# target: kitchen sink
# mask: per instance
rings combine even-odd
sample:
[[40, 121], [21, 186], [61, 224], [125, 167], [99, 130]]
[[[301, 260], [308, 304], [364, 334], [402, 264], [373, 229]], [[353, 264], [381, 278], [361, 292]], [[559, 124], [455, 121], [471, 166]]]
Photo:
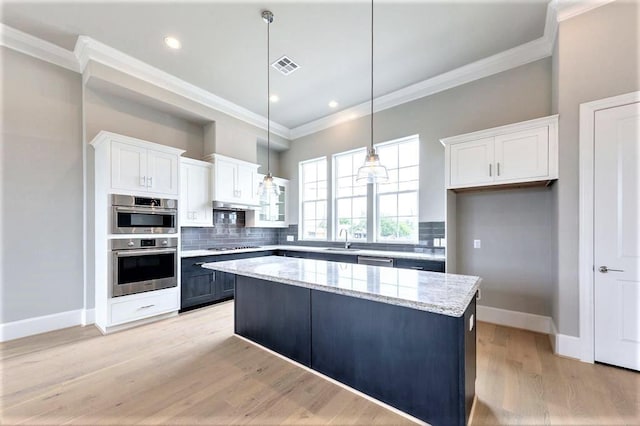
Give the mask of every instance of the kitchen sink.
[[330, 251], [350, 251], [354, 252], [356, 251], [360, 251], [360, 249], [350, 248], [343, 248], [331, 247], [329, 248], [325, 248], [325, 250]]

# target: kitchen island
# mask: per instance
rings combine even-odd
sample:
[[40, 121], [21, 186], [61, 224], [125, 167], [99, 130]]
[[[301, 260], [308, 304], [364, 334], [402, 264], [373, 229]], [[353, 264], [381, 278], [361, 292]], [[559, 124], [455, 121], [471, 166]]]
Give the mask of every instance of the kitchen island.
[[235, 333], [432, 425], [462, 425], [467, 424], [475, 392], [476, 335], [475, 320], [475, 295], [481, 280], [475, 277], [307, 259], [266, 256], [257, 258], [206, 263], [203, 267], [235, 275]]

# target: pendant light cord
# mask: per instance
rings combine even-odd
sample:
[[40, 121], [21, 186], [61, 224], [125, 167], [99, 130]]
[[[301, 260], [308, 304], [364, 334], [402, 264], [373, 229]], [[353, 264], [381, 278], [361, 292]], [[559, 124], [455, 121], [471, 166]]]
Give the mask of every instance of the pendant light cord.
[[271, 23], [269, 20], [267, 23], [267, 93], [267, 121], [268, 119], [267, 128], [267, 136], [268, 140], [267, 151], [267, 155], [268, 167], [267, 174], [270, 175], [270, 113], [270, 102], [271, 104], [270, 95], [270, 71], [269, 67], [270, 55], [270, 27]]
[[374, 60], [374, 7], [373, 0], [371, 0], [371, 77], [370, 81], [371, 83], [370, 92], [371, 96], [370, 109], [370, 122], [371, 144], [371, 152], [373, 152], [374, 137], [373, 118], [374, 110], [373, 106], [374, 98], [374, 82], [373, 78]]

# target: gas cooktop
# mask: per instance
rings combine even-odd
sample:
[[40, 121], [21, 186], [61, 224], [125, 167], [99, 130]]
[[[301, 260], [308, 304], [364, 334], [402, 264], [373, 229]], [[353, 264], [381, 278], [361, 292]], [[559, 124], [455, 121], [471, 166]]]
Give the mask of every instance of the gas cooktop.
[[236, 247], [215, 247], [209, 248], [206, 250], [215, 251], [228, 251], [232, 250], [249, 249], [254, 249], [261, 248], [258, 246], [238, 246]]

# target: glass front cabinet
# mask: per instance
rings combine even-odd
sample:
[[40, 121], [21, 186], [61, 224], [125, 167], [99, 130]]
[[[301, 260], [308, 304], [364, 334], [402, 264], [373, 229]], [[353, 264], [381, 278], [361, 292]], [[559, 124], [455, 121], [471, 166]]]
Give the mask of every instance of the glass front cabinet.
[[[281, 228], [288, 227], [287, 213], [288, 195], [288, 188], [289, 180], [274, 177], [274, 182], [278, 185], [280, 192], [278, 197], [272, 194], [260, 197], [260, 207], [253, 211], [247, 211], [245, 227]], [[258, 173], [258, 185], [262, 182], [264, 175]]]

